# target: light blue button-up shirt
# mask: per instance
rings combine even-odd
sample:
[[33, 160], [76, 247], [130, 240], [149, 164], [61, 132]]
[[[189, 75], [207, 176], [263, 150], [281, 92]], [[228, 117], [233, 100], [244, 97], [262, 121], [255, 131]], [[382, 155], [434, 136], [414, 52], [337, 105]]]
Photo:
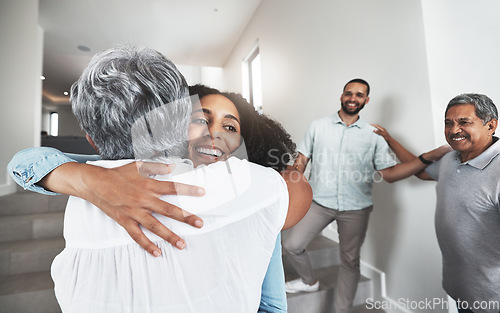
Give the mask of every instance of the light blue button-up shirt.
[[381, 177], [377, 171], [396, 165], [397, 163], [386, 141], [380, 136], [374, 133], [375, 128], [360, 118], [350, 126], [346, 126], [337, 113], [332, 116], [326, 117], [312, 122], [297, 150], [311, 161], [309, 182], [313, 190], [313, 200], [323, 206], [341, 211], [358, 210], [368, 207], [372, 205], [372, 194], [373, 182], [381, 181]]

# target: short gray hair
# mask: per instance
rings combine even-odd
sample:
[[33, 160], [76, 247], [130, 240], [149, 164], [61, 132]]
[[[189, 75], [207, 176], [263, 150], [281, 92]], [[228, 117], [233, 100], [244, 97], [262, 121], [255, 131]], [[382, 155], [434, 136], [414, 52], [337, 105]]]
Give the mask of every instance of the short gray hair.
[[[178, 157], [184, 155], [187, 147], [188, 131], [192, 107], [189, 101], [189, 93], [185, 79], [173, 63], [157, 51], [142, 47], [123, 46], [106, 50], [94, 56], [78, 80], [71, 88], [71, 98], [73, 112], [83, 129], [93, 140], [103, 159], [147, 158], [159, 154]], [[146, 122], [147, 132], [138, 137], [136, 132], [132, 137], [132, 125], [138, 121]], [[148, 120], [154, 116], [155, 121], [149, 124]]]
[[470, 104], [474, 105], [475, 109], [475, 113], [477, 117], [481, 119], [484, 125], [490, 121], [494, 119], [498, 119], [498, 112], [496, 106], [490, 98], [485, 95], [481, 94], [471, 93], [465, 93], [467, 94], [462, 94], [455, 97], [449, 102], [446, 108], [445, 112], [445, 116], [450, 108], [457, 105]]

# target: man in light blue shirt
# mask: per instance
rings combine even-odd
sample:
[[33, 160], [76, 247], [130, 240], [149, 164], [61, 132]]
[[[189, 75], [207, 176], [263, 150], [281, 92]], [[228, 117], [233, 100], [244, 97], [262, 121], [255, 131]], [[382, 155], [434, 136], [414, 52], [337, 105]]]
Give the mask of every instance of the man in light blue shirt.
[[[302, 174], [310, 160], [311, 162], [309, 182], [313, 190], [313, 203], [305, 217], [283, 237], [283, 247], [301, 277], [286, 284], [287, 293], [319, 290], [319, 283], [313, 272], [309, 259], [305, 250], [308, 244], [331, 222], [336, 221], [338, 226], [340, 254], [341, 263], [334, 303], [337, 313], [351, 312], [353, 300], [356, 292], [360, 274], [359, 266], [361, 249], [366, 233], [369, 215], [372, 210], [372, 191], [373, 183], [383, 180], [393, 182], [411, 176], [423, 170], [427, 165], [420, 159], [415, 159], [409, 162], [398, 164], [392, 156], [390, 149], [384, 138], [375, 133], [375, 128], [360, 118], [359, 113], [369, 101], [369, 84], [361, 79], [353, 79], [346, 84], [340, 98], [342, 107], [336, 114], [312, 122], [297, 150], [299, 154], [294, 165]], [[437, 149], [425, 154], [423, 158], [427, 163], [442, 157], [443, 149]]]
[[350, 125], [346, 125], [338, 114], [313, 121], [298, 149], [303, 156], [311, 160], [311, 169], [309, 181], [314, 191], [314, 201], [324, 206], [341, 211], [359, 210], [372, 205], [372, 187], [374, 182], [382, 179], [376, 172], [397, 165], [385, 140], [373, 132], [375, 128], [360, 118]]

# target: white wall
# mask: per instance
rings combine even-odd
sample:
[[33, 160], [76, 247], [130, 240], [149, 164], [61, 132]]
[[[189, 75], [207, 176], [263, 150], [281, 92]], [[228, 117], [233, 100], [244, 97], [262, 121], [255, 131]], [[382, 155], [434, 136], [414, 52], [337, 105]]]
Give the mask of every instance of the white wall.
[[[312, 120], [334, 113], [339, 109], [339, 98], [344, 84], [351, 78], [360, 77], [367, 79], [372, 86], [371, 101], [362, 113], [363, 118], [373, 123], [379, 123], [389, 129], [398, 140], [416, 154], [434, 146], [434, 133], [422, 10], [420, 0], [354, 0], [350, 1], [332, 0], [275, 0], [263, 1], [224, 68], [226, 89], [241, 91], [241, 62], [258, 39], [262, 58], [263, 102], [264, 112], [279, 120], [298, 143]], [[375, 205], [362, 255], [362, 259], [387, 274], [387, 296], [395, 300], [402, 298], [418, 302], [427, 298], [447, 298], [441, 287], [441, 259], [434, 233], [433, 221], [435, 200], [434, 183], [411, 178], [394, 184], [381, 183], [375, 186]], [[437, 308], [433, 310], [417, 310], [421, 312], [445, 312]]]
[[210, 87], [219, 89], [223, 89], [224, 86], [223, 81], [223, 69], [219, 67], [206, 67], [183, 65], [177, 65], [178, 69], [184, 76], [186, 80], [189, 85], [202, 84], [206, 85]]
[[498, 12], [500, 12], [500, 2], [495, 0], [481, 0], [477, 1], [457, 0], [422, 0], [424, 22], [431, 88], [431, 99], [435, 109], [436, 140], [444, 144], [443, 128], [444, 110], [448, 102], [458, 94], [471, 92], [487, 94], [498, 106], [500, 102], [499, 74], [500, 64], [499, 52], [500, 48], [500, 23], [498, 19]]
[[43, 35], [37, 24], [38, 18], [38, 0], [19, 0], [17, 1], [0, 1], [0, 10], [0, 66], [2, 73], [0, 80], [1, 107], [0, 122], [0, 141], [2, 145], [0, 152], [0, 196], [15, 191], [14, 186], [11, 182], [6, 171], [7, 164], [16, 151], [40, 144], [41, 104], [41, 84]]
[[497, 105], [500, 101], [500, 91], [498, 87], [498, 71], [500, 67], [500, 61], [498, 54], [500, 47], [498, 12], [500, 12], [500, 2], [492, 0], [468, 1], [464, 0], [422, 0], [423, 16], [424, 20], [427, 58], [428, 58], [431, 95], [431, 102], [433, 106], [434, 118], [435, 140], [438, 144], [444, 144], [443, 126], [444, 114], [447, 103], [456, 95], [470, 92], [487, 94]]

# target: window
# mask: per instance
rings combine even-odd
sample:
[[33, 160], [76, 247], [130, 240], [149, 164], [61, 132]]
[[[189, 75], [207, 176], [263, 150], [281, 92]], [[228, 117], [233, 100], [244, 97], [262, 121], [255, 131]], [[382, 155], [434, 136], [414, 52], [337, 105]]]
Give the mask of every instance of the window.
[[262, 113], [262, 92], [261, 69], [261, 58], [259, 48], [257, 44], [252, 50], [248, 57], [243, 61], [243, 73], [244, 77], [243, 81], [244, 85], [243, 87], [244, 93], [245, 98], [253, 105], [258, 112]]
[[53, 136], [57, 136], [58, 134], [58, 113], [56, 112], [51, 112], [50, 115], [50, 135]]

